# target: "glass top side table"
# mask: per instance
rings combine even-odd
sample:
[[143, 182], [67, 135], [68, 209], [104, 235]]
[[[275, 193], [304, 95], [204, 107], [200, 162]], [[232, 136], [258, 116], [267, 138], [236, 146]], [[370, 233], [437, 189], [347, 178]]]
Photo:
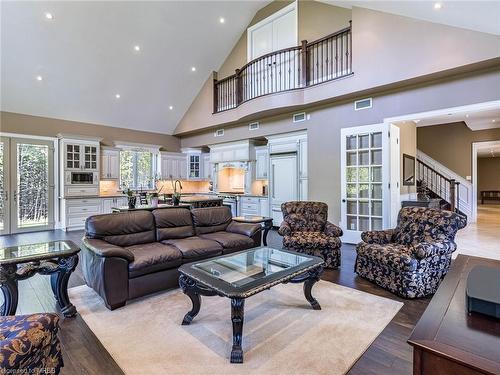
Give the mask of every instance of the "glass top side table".
[[51, 287], [62, 313], [66, 317], [72, 317], [76, 315], [76, 309], [69, 299], [67, 292], [67, 285], [70, 276], [78, 264], [78, 253], [80, 249], [76, 244], [71, 241], [63, 240], [65, 241], [52, 241], [34, 244], [22, 245], [0, 248], [0, 285], [4, 298], [4, 302], [0, 309], [0, 314], [4, 316], [9, 315], [15, 315], [18, 302], [18, 281], [26, 279], [36, 274], [51, 275]]

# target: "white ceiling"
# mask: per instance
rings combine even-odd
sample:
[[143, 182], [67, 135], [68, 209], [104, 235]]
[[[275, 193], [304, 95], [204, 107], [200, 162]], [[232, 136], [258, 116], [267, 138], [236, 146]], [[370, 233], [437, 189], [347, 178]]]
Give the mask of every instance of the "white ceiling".
[[[211, 71], [218, 69], [258, 9], [270, 1], [166, 1], [162, 2], [120, 1], [57, 1], [43, 2], [1, 1], [1, 110], [7, 111], [171, 134]], [[52, 21], [45, 17], [46, 11], [53, 14]], [[140, 45], [140, 52], [134, 51], [134, 45]], [[41, 82], [36, 79], [37, 75], [43, 76]], [[225, 23], [220, 23], [220, 17], [225, 18]], [[196, 72], [191, 71], [192, 66], [196, 67]]]
[[[431, 1], [425, 0], [407, 0], [379, 1], [375, 0], [355, 1], [331, 0], [320, 0], [323, 2], [334, 5], [350, 8], [356, 6], [433, 22], [489, 33], [500, 35], [500, 1], [496, 0], [485, 1], [477, 0], [440, 1], [440, 0]], [[441, 9], [434, 9], [434, 3], [441, 3]]]
[[[212, 70], [218, 69], [258, 9], [271, 1], [160, 1], [156, 2], [128, 1], [0, 1], [1, 13], [1, 110], [127, 128], [171, 134]], [[323, 1], [335, 5], [350, 6], [355, 5], [467, 28], [500, 34], [500, 1], [443, 1], [440, 11], [433, 10], [433, 2], [421, 1]], [[49, 21], [45, 16], [47, 11], [55, 17]], [[135, 45], [140, 45], [140, 52], [133, 51]], [[225, 18], [224, 25], [219, 22], [220, 16]], [[36, 79], [37, 75], [43, 76], [41, 82]], [[191, 71], [192, 66], [196, 66], [196, 72]]]
[[500, 128], [500, 108], [496, 108], [482, 111], [476, 111], [468, 113], [463, 111], [455, 113], [452, 110], [447, 114], [425, 118], [418, 120], [417, 125], [418, 127], [460, 122], [465, 122], [470, 129], [474, 131], [487, 129]]

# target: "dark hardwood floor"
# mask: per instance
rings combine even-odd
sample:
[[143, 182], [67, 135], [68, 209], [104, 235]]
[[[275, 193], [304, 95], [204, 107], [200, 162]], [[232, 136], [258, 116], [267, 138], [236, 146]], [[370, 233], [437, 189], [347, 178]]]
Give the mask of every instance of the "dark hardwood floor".
[[[368, 374], [399, 375], [412, 373], [412, 349], [406, 342], [419, 318], [431, 299], [404, 300], [359, 277], [353, 272], [355, 257], [354, 247], [350, 245], [342, 245], [342, 267], [337, 271], [328, 270], [323, 273], [323, 279], [362, 291], [404, 302], [403, 307], [370, 347], [350, 370], [349, 374]], [[61, 318], [61, 327], [60, 334], [65, 364], [62, 375], [77, 374], [113, 375], [123, 373], [80, 316], [72, 319]], [[36, 276], [19, 283], [19, 303], [17, 314], [25, 314], [37, 312], [59, 312], [50, 287], [49, 277]], [[0, 247], [23, 243], [26, 244], [58, 239], [69, 239], [80, 245], [83, 231], [68, 232], [58, 231], [50, 231], [0, 237]], [[80, 263], [68, 282], [70, 287], [84, 284]], [[269, 246], [281, 247], [281, 237], [274, 230], [269, 233], [268, 240]]]

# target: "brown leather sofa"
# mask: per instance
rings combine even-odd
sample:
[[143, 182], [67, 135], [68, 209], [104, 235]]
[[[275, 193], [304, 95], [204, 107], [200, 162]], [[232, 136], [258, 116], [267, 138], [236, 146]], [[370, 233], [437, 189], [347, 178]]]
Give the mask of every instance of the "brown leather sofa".
[[88, 218], [85, 225], [86, 231], [83, 241], [82, 256], [82, 265], [84, 277], [87, 285], [93, 288], [103, 299], [107, 308], [112, 310], [124, 306], [127, 300], [178, 286], [178, 267], [183, 264], [245, 249], [260, 246], [261, 240], [261, 226], [257, 224], [238, 223], [233, 221], [229, 207], [212, 207], [189, 210], [185, 208], [158, 209], [151, 212], [145, 211], [136, 211], [92, 216]]

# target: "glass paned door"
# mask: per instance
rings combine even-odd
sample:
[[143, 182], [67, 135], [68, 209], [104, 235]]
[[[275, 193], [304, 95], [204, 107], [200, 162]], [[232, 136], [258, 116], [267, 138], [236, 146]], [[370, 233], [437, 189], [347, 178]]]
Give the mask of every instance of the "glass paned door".
[[13, 199], [11, 202], [11, 232], [17, 232], [52, 229], [54, 224], [53, 203], [54, 186], [53, 177], [53, 146], [52, 142], [27, 139], [11, 139], [11, 161], [12, 165], [11, 182], [13, 194]]
[[0, 137], [0, 235], [6, 234], [10, 233], [10, 218], [9, 211], [10, 213], [9, 198], [9, 164], [10, 166], [9, 159], [9, 138]]
[[360, 240], [360, 236], [363, 231], [382, 230], [386, 225], [389, 212], [386, 207], [386, 203], [390, 203], [389, 186], [389, 171], [388, 166], [390, 162], [389, 132], [390, 126], [386, 124], [381, 124], [352, 128], [342, 129], [341, 159], [342, 167], [342, 203], [341, 207], [342, 219], [342, 225], [345, 232], [343, 239], [348, 243], [356, 243]]

